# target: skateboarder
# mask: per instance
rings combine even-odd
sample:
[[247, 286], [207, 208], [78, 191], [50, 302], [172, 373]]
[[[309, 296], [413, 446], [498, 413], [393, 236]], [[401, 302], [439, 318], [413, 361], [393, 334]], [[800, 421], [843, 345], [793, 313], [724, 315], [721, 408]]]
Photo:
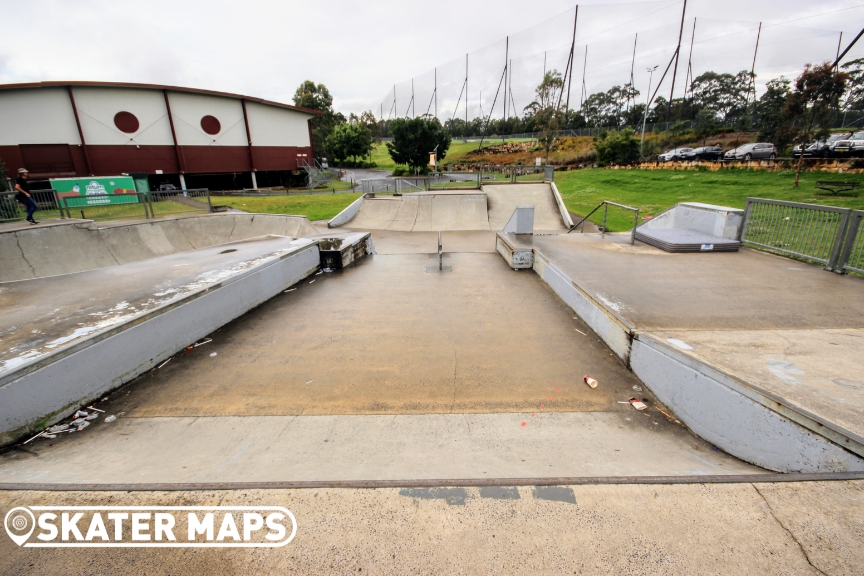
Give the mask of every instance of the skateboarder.
[[38, 210], [38, 206], [30, 193], [29, 185], [27, 181], [29, 174], [26, 168], [20, 168], [18, 171], [18, 177], [15, 182], [16, 199], [23, 204], [27, 211], [27, 221], [34, 225], [39, 223], [33, 219], [33, 214]]

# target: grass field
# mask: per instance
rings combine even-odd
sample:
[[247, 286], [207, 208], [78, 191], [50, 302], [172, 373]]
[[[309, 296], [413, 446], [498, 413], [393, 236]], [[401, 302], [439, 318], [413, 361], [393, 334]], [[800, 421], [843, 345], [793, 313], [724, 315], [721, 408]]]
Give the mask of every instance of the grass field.
[[332, 218], [360, 196], [360, 194], [340, 193], [342, 194], [320, 194], [296, 196], [243, 197], [239, 196], [214, 196], [210, 198], [214, 205], [227, 205], [245, 212], [278, 214], [305, 215], [312, 221]]
[[[445, 158], [441, 160], [441, 165], [460, 162], [468, 152], [476, 150], [480, 144], [479, 140], [466, 142], [454, 139], [451, 143], [450, 147]], [[378, 169], [393, 170], [397, 167], [388, 153], [385, 142], [377, 144], [373, 149], [372, 156], [372, 161], [376, 163]], [[483, 141], [483, 148], [490, 146], [497, 145], [502, 143], [501, 139]], [[526, 139], [509, 139], [505, 142], [519, 142], [526, 141]]]
[[[864, 197], [816, 195], [816, 180], [839, 180], [864, 182], [864, 175], [850, 174], [837, 175], [814, 172], [802, 173], [799, 189], [794, 188], [794, 171], [774, 173], [743, 170], [728, 170], [713, 172], [658, 170], [619, 170], [588, 169], [555, 173], [555, 181], [567, 207], [572, 213], [585, 215], [605, 199], [638, 208], [641, 215], [654, 215], [680, 202], [701, 202], [744, 209], [747, 197], [754, 197], [864, 209]], [[609, 231], [622, 231], [632, 228], [632, 213], [610, 207], [608, 225]], [[590, 218], [595, 222], [602, 222], [602, 210]]]

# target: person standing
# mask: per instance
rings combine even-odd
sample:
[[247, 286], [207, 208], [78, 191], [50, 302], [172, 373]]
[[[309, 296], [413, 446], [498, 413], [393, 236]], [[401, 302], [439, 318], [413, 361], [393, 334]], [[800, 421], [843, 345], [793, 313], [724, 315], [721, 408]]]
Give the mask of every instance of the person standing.
[[38, 206], [30, 193], [29, 183], [27, 181], [29, 174], [26, 168], [20, 168], [15, 183], [15, 188], [17, 192], [16, 199], [23, 204], [27, 211], [27, 221], [33, 224], [39, 224], [32, 216], [38, 210]]

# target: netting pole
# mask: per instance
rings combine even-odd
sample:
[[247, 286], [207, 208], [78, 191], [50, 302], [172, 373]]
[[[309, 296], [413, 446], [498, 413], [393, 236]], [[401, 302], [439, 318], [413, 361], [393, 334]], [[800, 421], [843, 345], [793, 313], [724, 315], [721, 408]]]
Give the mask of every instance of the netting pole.
[[677, 73], [677, 69], [680, 52], [681, 41], [683, 34], [683, 28], [686, 10], [687, 0], [684, 0], [680, 25], [678, 42], [675, 54], [675, 64], [673, 72], [669, 102], [667, 108], [666, 122], [668, 123], [671, 110], [674, 93], [675, 82]]
[[692, 69], [692, 54], [694, 43], [695, 38], [696, 18], [694, 18], [694, 23], [691, 35], [691, 41], [689, 53], [688, 58], [688, 67], [687, 74], [685, 80], [685, 100], [689, 88], [692, 98], [692, 84], [693, 80]]
[[587, 91], [585, 81], [587, 63], [588, 45], [585, 45], [585, 52], [583, 64], [582, 90], [580, 96], [580, 111], [582, 107], [585, 100], [587, 100]]
[[435, 100], [435, 116], [436, 120], [438, 118], [437, 111], [437, 66], [434, 71], [434, 92], [433, 92]]
[[466, 101], [465, 104], [465, 137], [467, 142], [468, 122], [468, 57], [468, 53], [466, 53], [466, 65], [465, 88]]
[[750, 78], [751, 87], [748, 90], [748, 101], [749, 99], [749, 94], [752, 88], [753, 98], [755, 104], [756, 98], [755, 75], [754, 76], [755, 68], [755, 64], [757, 56], [759, 43], [761, 35], [762, 22], [759, 22], [759, 24], [753, 59], [751, 67]]
[[504, 71], [505, 75], [504, 80], [504, 92], [505, 96], [503, 104], [504, 104], [504, 125], [502, 131], [506, 130], [507, 114], [508, 105], [507, 100], [508, 81], [508, 77], [509, 41], [509, 35], [505, 40], [505, 66]]
[[836, 59], [832, 66], [833, 68], [837, 67], [840, 61], [864, 34], [864, 28], [858, 33], [858, 34], [840, 55]]
[[[568, 81], [568, 85], [566, 105], [566, 109], [569, 109], [570, 90], [572, 83], [572, 73], [575, 44], [575, 40], [578, 17], [578, 11], [579, 5], [577, 5], [575, 11], [573, 32], [572, 36], [569, 63], [570, 61], [570, 67]], [[581, 110], [581, 103], [580, 108]]]
[[634, 73], [635, 59], [636, 49], [638, 38], [638, 33], [636, 33], [634, 40], [634, 44], [632, 57], [631, 62], [630, 89], [628, 92], [627, 105], [629, 110], [630, 106], [631, 96], [634, 104], [635, 105], [634, 83]]

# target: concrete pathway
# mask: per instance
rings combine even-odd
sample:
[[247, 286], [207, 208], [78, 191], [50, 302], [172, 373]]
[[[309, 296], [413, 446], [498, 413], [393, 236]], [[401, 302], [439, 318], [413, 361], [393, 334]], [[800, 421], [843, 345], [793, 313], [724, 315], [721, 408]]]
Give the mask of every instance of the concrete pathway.
[[[565, 574], [716, 575], [767, 574], [856, 575], [864, 571], [864, 481], [765, 484], [532, 486], [471, 488], [331, 489], [146, 492], [0, 492], [0, 511], [23, 505], [262, 505], [287, 507], [297, 518], [297, 537], [283, 548], [159, 549], [46, 549], [18, 548], [5, 536], [0, 539], [0, 572], [7, 574], [50, 574], [72, 572], [86, 574], [286, 574]], [[93, 455], [92, 466], [99, 466], [101, 455]]]

